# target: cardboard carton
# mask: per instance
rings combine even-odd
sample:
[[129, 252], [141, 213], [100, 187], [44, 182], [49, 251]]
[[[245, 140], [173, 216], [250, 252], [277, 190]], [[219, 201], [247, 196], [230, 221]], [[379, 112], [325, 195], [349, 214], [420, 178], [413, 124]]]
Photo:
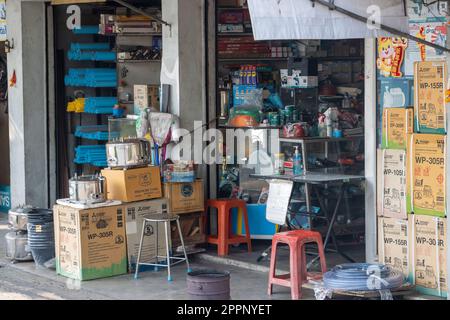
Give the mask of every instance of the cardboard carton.
[[380, 104], [382, 108], [401, 107], [407, 107], [413, 105], [413, 80], [408, 79], [390, 78], [382, 78], [380, 81]]
[[447, 85], [447, 66], [445, 61], [429, 61], [425, 62], [415, 62], [414, 67], [414, 102], [415, 124], [415, 132], [443, 134], [446, 133], [446, 114], [445, 110], [446, 102], [446, 98], [445, 94]]
[[55, 233], [56, 268], [57, 273], [67, 277], [79, 280], [88, 280], [118, 275], [126, 273], [127, 265], [127, 261], [125, 240], [124, 207], [120, 205], [118, 206], [108, 206], [85, 209], [79, 209], [67, 206], [55, 205], [53, 209], [54, 213]]
[[383, 112], [382, 125], [382, 149], [406, 149], [406, 142], [408, 134], [413, 133], [413, 109], [409, 108], [385, 108]]
[[409, 177], [407, 195], [407, 201], [411, 203], [413, 214], [440, 216], [445, 216], [446, 208], [445, 156], [445, 135], [423, 134], [413, 133], [410, 138], [408, 152], [408, 171]]
[[123, 202], [130, 202], [148, 200], [162, 197], [162, 192], [160, 174], [160, 169], [156, 166], [147, 166], [149, 167], [136, 168], [124, 170], [105, 169], [101, 171], [102, 175], [106, 178], [106, 185], [107, 199], [112, 200], [119, 200]]
[[156, 110], [160, 110], [159, 91], [159, 85], [134, 85], [134, 105], [137, 110], [141, 110], [152, 107], [156, 109]]
[[[167, 211], [167, 200], [163, 198], [160, 199], [130, 203], [125, 205], [127, 250], [129, 270], [134, 272], [136, 264], [143, 225], [143, 220], [144, 218], [154, 214], [161, 214]], [[156, 263], [155, 259], [151, 260], [157, 255], [162, 256], [166, 256], [166, 248], [164, 226], [160, 223], [157, 227], [155, 222], [147, 225], [146, 229], [144, 232], [144, 237], [140, 261], [145, 263], [149, 262]], [[158, 243], [158, 254], [156, 249], [157, 241]], [[170, 245], [170, 232], [169, 234], [169, 247]], [[140, 266], [140, 270], [144, 267]]]
[[409, 249], [413, 246], [409, 244], [410, 236], [410, 229], [408, 220], [397, 219], [395, 218], [378, 218], [378, 231], [379, 243], [378, 251], [380, 264], [381, 263], [388, 265], [397, 270], [401, 271], [404, 275], [406, 280], [410, 275], [410, 254]]
[[194, 212], [204, 211], [204, 201], [203, 180], [198, 179], [194, 182], [190, 183], [164, 183], [164, 195], [168, 200], [168, 212], [171, 214], [180, 214]]
[[425, 294], [446, 297], [447, 293], [447, 226], [446, 219], [436, 217], [415, 215], [410, 217], [414, 220], [411, 234], [413, 239], [412, 264], [411, 277], [414, 277], [415, 283], [417, 290]]
[[[191, 246], [206, 243], [206, 236], [203, 229], [204, 218], [204, 212], [196, 212], [192, 213], [181, 215], [179, 220], [184, 242], [185, 246]], [[171, 234], [172, 244], [173, 250], [180, 251], [181, 242], [178, 229], [176, 225], [176, 222], [172, 222], [171, 227]]]
[[382, 216], [400, 219], [407, 219], [406, 188], [406, 152], [402, 150], [383, 149], [383, 177], [381, 181], [382, 187]]
[[377, 181], [382, 183], [377, 183], [376, 186], [376, 207], [378, 217], [383, 215], [383, 182], [382, 184], [383, 178], [383, 149], [381, 149], [377, 148], [377, 154], [376, 152], [377, 158]]

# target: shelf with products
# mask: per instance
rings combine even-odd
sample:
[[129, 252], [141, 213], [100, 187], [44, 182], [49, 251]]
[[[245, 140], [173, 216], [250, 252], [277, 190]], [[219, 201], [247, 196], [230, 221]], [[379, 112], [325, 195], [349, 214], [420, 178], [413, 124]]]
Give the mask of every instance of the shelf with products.
[[[116, 49], [118, 61], [117, 66], [118, 85], [117, 92], [118, 104], [125, 114], [133, 115], [138, 114], [140, 110], [135, 103], [140, 103], [135, 96], [136, 90], [142, 91], [142, 100], [148, 98], [147, 103], [154, 103], [153, 96], [150, 99], [150, 91], [153, 92], [155, 87], [160, 87], [160, 76], [163, 50], [162, 49], [162, 33], [158, 31], [139, 34], [129, 32], [120, 34], [116, 37]], [[137, 16], [130, 16], [126, 19], [134, 20], [136, 24], [141, 23]], [[158, 30], [161, 30], [161, 26], [159, 22], [152, 26]], [[123, 20], [126, 18], [121, 16], [118, 18], [113, 18], [113, 20]], [[160, 11], [160, 9], [151, 9]], [[144, 94], [145, 91], [148, 95]]]
[[[338, 168], [342, 172], [346, 172], [348, 168], [356, 165], [360, 171], [359, 164], [364, 164], [364, 157], [359, 155], [363, 155], [364, 135], [350, 137], [315, 137], [293, 138], [286, 138], [280, 137], [280, 151], [289, 154], [292, 154], [292, 148], [296, 145], [300, 147], [301, 157], [303, 170], [307, 172], [311, 170], [324, 169], [328, 170], [334, 168]], [[350, 144], [350, 150], [343, 150], [342, 143]]]
[[[216, 114], [222, 116], [217, 125], [218, 129], [244, 130], [245, 134], [250, 136], [250, 141], [260, 141], [258, 145], [245, 145], [244, 156], [237, 154], [239, 146], [234, 143], [233, 155], [225, 159], [223, 164], [217, 165], [218, 196], [223, 197], [236, 196], [246, 199], [250, 198], [250, 203], [256, 203], [259, 197], [257, 193], [268, 187], [266, 181], [257, 181], [247, 172], [272, 172], [276, 156], [285, 150], [279, 150], [282, 145], [289, 151], [296, 144], [301, 144], [318, 149], [314, 154], [309, 150], [305, 150], [306, 156], [302, 157], [307, 163], [309, 155], [310, 165], [306, 164], [306, 169], [325, 173], [361, 173], [364, 169], [363, 157], [358, 156], [363, 153], [364, 135], [345, 136], [353, 130], [356, 134], [360, 125], [347, 114], [356, 109], [351, 98], [352, 104], [350, 108], [344, 109], [344, 93], [339, 92], [334, 88], [322, 91], [323, 82], [319, 75], [319, 65], [346, 63], [359, 65], [365, 58], [358, 55], [360, 42], [351, 43], [354, 48], [348, 53], [339, 43], [336, 48], [328, 44], [326, 51], [318, 40], [292, 41], [255, 41], [249, 25], [243, 27], [240, 25], [235, 28], [243, 32], [224, 32], [218, 27], [216, 33]], [[341, 128], [340, 137], [319, 137], [318, 124], [320, 114], [332, 106], [343, 111], [344, 117], [336, 122], [336, 129]], [[255, 103], [260, 107], [260, 116], [248, 126], [244, 120], [237, 125], [232, 121], [235, 108], [253, 102], [252, 91], [262, 91], [262, 98]], [[275, 130], [277, 139], [287, 123], [306, 124], [304, 131], [310, 130], [304, 138], [282, 138], [273, 149], [271, 131]], [[237, 24], [243, 24], [239, 14], [233, 17], [235, 11], [241, 8], [216, 8], [216, 24], [233, 21]], [[250, 158], [259, 156], [272, 164], [268, 166], [250, 164]], [[303, 190], [303, 201], [309, 198], [312, 205], [318, 206], [317, 200], [311, 192]], [[320, 95], [340, 95], [339, 100], [322, 101], [318, 99]], [[222, 12], [230, 12], [226, 21], [219, 19]], [[286, 153], [282, 163], [291, 161], [289, 152]], [[361, 195], [352, 194], [344, 200], [358, 197], [361, 199]], [[232, 147], [224, 141], [223, 146], [224, 151]], [[258, 132], [264, 132], [266, 136], [255, 138]], [[351, 79], [357, 79], [352, 73]], [[266, 126], [259, 126], [263, 121]], [[232, 25], [229, 30], [234, 30]]]
[[222, 37], [231, 36], [231, 37], [236, 36], [249, 36], [253, 37], [253, 33], [251, 32], [218, 32], [217, 35]]

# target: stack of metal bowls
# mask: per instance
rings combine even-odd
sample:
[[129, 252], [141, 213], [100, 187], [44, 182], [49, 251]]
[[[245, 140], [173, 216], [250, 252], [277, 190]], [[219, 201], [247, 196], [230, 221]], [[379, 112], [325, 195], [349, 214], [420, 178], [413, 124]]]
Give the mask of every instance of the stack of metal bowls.
[[9, 210], [8, 215], [8, 222], [10, 231], [5, 235], [6, 243], [6, 257], [13, 261], [29, 261], [33, 260], [32, 254], [28, 244], [27, 224], [28, 222], [28, 213], [34, 209], [30, 206], [19, 206]]

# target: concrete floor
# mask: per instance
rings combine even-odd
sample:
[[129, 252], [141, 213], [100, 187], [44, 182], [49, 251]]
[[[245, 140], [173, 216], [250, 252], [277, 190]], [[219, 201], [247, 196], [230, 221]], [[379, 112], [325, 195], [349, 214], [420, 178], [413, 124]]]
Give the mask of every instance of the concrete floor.
[[[181, 264], [174, 266], [172, 271], [174, 280], [170, 283], [166, 279], [166, 270], [141, 272], [137, 280], [130, 274], [108, 278], [80, 282], [57, 275], [55, 271], [36, 266], [33, 262], [26, 262], [12, 263], [5, 258], [5, 243], [4, 236], [8, 231], [6, 220], [6, 215], [0, 214], [0, 299], [118, 299], [144, 300], [163, 299], [177, 299], [182, 300], [189, 299], [186, 289], [186, 267]], [[270, 241], [253, 241], [253, 252], [249, 254], [245, 245], [230, 248], [230, 255], [225, 258], [217, 257], [215, 246], [209, 246], [207, 252], [190, 256], [191, 265], [193, 269], [206, 269], [225, 270], [231, 273], [231, 299], [236, 300], [244, 300], [291, 299], [289, 288], [274, 286], [274, 293], [271, 297], [266, 294], [269, 263], [268, 259], [258, 263], [256, 259], [270, 243]], [[364, 261], [364, 246], [354, 246], [342, 249], [357, 261]], [[288, 269], [288, 251], [281, 249], [278, 255], [278, 272], [285, 273]], [[327, 257], [328, 268], [347, 261], [337, 254], [328, 252]], [[313, 290], [303, 289], [303, 299], [315, 299]], [[428, 298], [416, 294], [411, 297], [421, 299]]]
[[[9, 299], [34, 298], [77, 299], [131, 299], [135, 300], [144, 299], [178, 299], [182, 300], [189, 299], [186, 289], [186, 267], [181, 264], [173, 267], [173, 281], [169, 283], [166, 279], [167, 273], [163, 270], [158, 272], [150, 271], [140, 273], [136, 281], [131, 274], [107, 278], [80, 282], [57, 275], [55, 271], [36, 266], [33, 262], [24, 262], [12, 263], [5, 258], [5, 243], [4, 236], [8, 231], [5, 216], [0, 213], [0, 298]], [[251, 271], [245, 268], [209, 262], [194, 255], [191, 259], [193, 269], [206, 269], [225, 270], [231, 272], [231, 296], [233, 300], [249, 299], [254, 300], [279, 299], [290, 299], [290, 292], [288, 288], [274, 287], [274, 293], [271, 297], [266, 294], [267, 286], [267, 273], [258, 271]], [[304, 289], [304, 299], [314, 299], [313, 291]]]

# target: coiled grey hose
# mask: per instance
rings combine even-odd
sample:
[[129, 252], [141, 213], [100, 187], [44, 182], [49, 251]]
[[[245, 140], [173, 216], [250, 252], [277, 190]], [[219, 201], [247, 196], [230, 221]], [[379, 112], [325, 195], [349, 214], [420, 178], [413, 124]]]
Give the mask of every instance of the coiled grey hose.
[[324, 274], [323, 279], [325, 288], [333, 290], [352, 291], [367, 291], [393, 289], [402, 286], [403, 282], [403, 275], [400, 271], [392, 269], [386, 265], [378, 264], [356, 263], [345, 264], [339, 265]]

